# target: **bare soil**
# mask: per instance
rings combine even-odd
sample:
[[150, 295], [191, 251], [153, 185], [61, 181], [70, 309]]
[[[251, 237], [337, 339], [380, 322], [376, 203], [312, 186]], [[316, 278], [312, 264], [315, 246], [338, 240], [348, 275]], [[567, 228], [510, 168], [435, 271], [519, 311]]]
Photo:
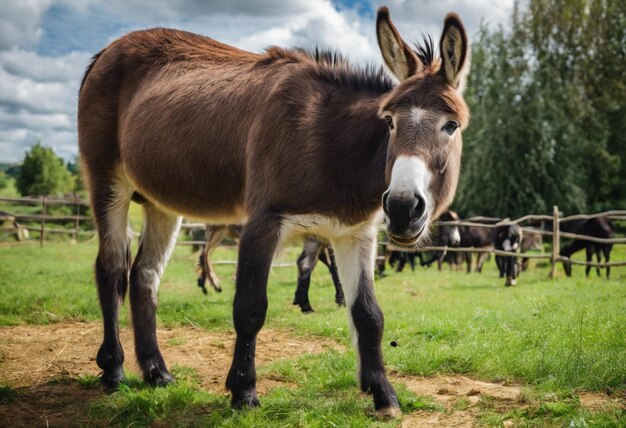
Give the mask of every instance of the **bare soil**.
[[[7, 404], [0, 404], [0, 426], [61, 426], [88, 424], [87, 412], [92, 401], [105, 395], [101, 388], [86, 389], [75, 380], [83, 375], [100, 375], [95, 358], [102, 336], [101, 325], [97, 323], [60, 323], [44, 326], [0, 327], [0, 383], [7, 384], [16, 389], [16, 397]], [[430, 397], [446, 408], [446, 412], [418, 412], [404, 417], [402, 426], [406, 428], [429, 427], [476, 427], [476, 417], [481, 401], [487, 399], [491, 407], [503, 411], [515, 407], [526, 406], [521, 387], [484, 382], [461, 376], [445, 376], [429, 377], [403, 376], [392, 373], [393, 382], [404, 384], [418, 395]], [[180, 327], [173, 329], [159, 329], [157, 333], [163, 355], [168, 362], [192, 368], [198, 372], [205, 390], [225, 394], [224, 381], [231, 362], [231, 353], [235, 337], [233, 333], [209, 332], [191, 327]], [[258, 337], [257, 364], [261, 367], [277, 360], [292, 358], [304, 354], [317, 354], [329, 349], [345, 350], [343, 346], [329, 339], [297, 336], [291, 331], [264, 329]], [[580, 394], [581, 403], [592, 411], [606, 408], [624, 407], [624, 400], [609, 397], [604, 394], [585, 392]], [[122, 328], [120, 334], [126, 357], [125, 372], [138, 374], [139, 370], [134, 358], [134, 346], [131, 328]], [[277, 386], [288, 386], [280, 380], [261, 375], [258, 382], [258, 390], [261, 395]]]

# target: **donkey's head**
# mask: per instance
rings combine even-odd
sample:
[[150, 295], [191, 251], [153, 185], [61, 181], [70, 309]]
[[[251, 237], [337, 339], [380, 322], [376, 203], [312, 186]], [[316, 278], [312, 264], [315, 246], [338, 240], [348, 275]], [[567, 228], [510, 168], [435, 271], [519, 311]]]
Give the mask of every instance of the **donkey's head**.
[[[442, 245], [454, 247], [458, 247], [461, 241], [461, 237], [459, 227], [456, 225], [442, 225], [439, 229], [439, 239], [436, 245]], [[459, 221], [460, 219], [458, 215], [455, 211], [449, 210], [443, 213], [439, 216], [438, 220], [442, 222], [448, 222]]]
[[416, 52], [406, 44], [391, 21], [387, 8], [383, 7], [378, 10], [377, 23], [377, 36], [382, 55], [387, 66], [400, 82], [383, 100], [380, 109], [380, 116], [388, 123], [390, 132], [386, 168], [386, 178], [389, 186], [383, 195], [383, 205], [388, 233], [392, 240], [399, 244], [413, 245], [424, 235], [431, 220], [439, 216], [452, 201], [458, 181], [462, 144], [461, 131], [468, 125], [469, 113], [462, 96], [469, 67], [469, 45], [463, 25], [456, 14], [449, 14], [445, 19], [440, 45], [441, 58], [434, 58], [432, 40], [425, 40], [425, 45], [416, 47]]

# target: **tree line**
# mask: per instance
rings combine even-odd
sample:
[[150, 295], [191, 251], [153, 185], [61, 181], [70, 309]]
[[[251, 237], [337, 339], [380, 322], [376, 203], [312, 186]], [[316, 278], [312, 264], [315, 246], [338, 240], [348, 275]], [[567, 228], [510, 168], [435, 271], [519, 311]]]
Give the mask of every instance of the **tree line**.
[[490, 30], [483, 26], [473, 45], [472, 67], [466, 93], [472, 116], [470, 127], [464, 134], [463, 168], [454, 207], [464, 216], [486, 214], [500, 217], [549, 212], [554, 204], [569, 213], [626, 207], [626, 82], [624, 71], [626, 63], [626, 3], [622, 0], [531, 0], [523, 7], [517, 2], [510, 18], [510, 28]]

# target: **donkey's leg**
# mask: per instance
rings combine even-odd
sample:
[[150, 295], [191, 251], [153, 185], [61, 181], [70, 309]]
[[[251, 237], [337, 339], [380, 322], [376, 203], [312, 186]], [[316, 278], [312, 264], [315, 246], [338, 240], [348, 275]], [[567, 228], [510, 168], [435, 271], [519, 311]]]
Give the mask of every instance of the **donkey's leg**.
[[204, 255], [204, 264], [205, 278], [208, 279], [210, 284], [215, 291], [220, 292], [222, 291], [219, 280], [212, 266], [211, 262], [212, 254], [222, 242], [228, 230], [227, 231], [228, 226], [212, 226], [206, 225], [206, 241]]
[[95, 265], [95, 275], [98, 288], [98, 294], [103, 317], [104, 331], [104, 338], [97, 354], [96, 362], [103, 371], [101, 380], [105, 387], [115, 389], [124, 377], [123, 363], [124, 359], [124, 354], [119, 337], [118, 319], [119, 305], [123, 301], [128, 285], [128, 279], [131, 261], [130, 248], [130, 241], [131, 233], [128, 227], [128, 212], [132, 191], [121, 183], [100, 186], [92, 181], [91, 186], [91, 200], [99, 237], [99, 249]]
[[487, 254], [485, 253], [478, 253], [477, 255], [476, 272], [481, 273], [482, 273], [482, 268], [486, 258]]
[[208, 293], [205, 285], [206, 281], [206, 265], [205, 261], [206, 241], [205, 244], [201, 245], [200, 252], [198, 259], [197, 269], [197, 283], [198, 287], [202, 290], [203, 294], [207, 295]]
[[327, 265], [331, 275], [335, 289], [335, 303], [340, 306], [345, 306], [345, 299], [342, 288], [338, 272], [334, 251], [331, 246], [325, 246], [325, 248], [320, 254], [319, 258], [323, 263]]
[[[602, 244], [602, 250], [604, 254], [605, 262], [608, 263], [610, 262], [610, 254], [612, 250], [613, 244]], [[610, 266], [606, 266], [606, 274], [607, 280], [610, 276]]]
[[239, 246], [239, 253], [237, 270], [236, 287], [233, 309], [233, 316], [234, 324], [237, 335], [233, 360], [226, 382], [226, 386], [232, 393], [231, 405], [233, 408], [254, 407], [260, 405], [256, 391], [255, 348], [257, 335], [264, 323], [268, 304], [266, 291], [269, 272], [276, 247], [279, 240], [281, 220], [279, 216], [268, 214], [253, 216], [244, 227]]
[[[596, 257], [597, 263], [601, 263], [602, 259], [601, 258], [601, 250], [600, 245], [602, 244], [594, 244], [594, 249]], [[598, 266], [596, 266], [596, 272], [598, 277], [601, 277], [601, 268]]]
[[[585, 247], [586, 253], [586, 259], [587, 263], [591, 263], [593, 260], [593, 246], [594, 245], [590, 244]], [[591, 271], [591, 266], [587, 265], [585, 268], [585, 271], [586, 277], [589, 277], [590, 269]]]
[[317, 240], [311, 239], [305, 239], [303, 246], [303, 251], [297, 260], [298, 274], [298, 278], [297, 287], [295, 292], [293, 304], [298, 305], [303, 313], [310, 313], [314, 311], [310, 303], [308, 294], [309, 290], [311, 275], [317, 263], [319, 257], [322, 250], [323, 244]]
[[383, 414], [394, 415], [399, 414], [399, 406], [395, 390], [386, 378], [381, 347], [384, 323], [383, 314], [376, 300], [373, 285], [373, 265], [375, 257], [376, 241], [376, 226], [367, 226], [359, 233], [334, 240], [333, 245], [335, 252], [342, 285], [345, 294], [353, 343], [358, 351], [359, 382], [362, 391], [373, 394], [375, 409]]
[[471, 273], [472, 265], [472, 254], [471, 252], [467, 252], [464, 257], [467, 264], [467, 273]]
[[173, 380], [167, 368], [159, 349], [156, 333], [156, 321], [157, 295], [161, 276], [173, 249], [181, 222], [181, 217], [164, 213], [149, 203], [144, 206], [144, 223], [137, 255], [131, 270], [130, 281], [130, 296], [135, 343], [136, 356], [143, 373], [144, 380], [151, 385], [165, 385]]
[[399, 251], [398, 265], [396, 269], [396, 272], [401, 273], [403, 270], [406, 264], [407, 260], [407, 254], [405, 251], [401, 251], [400, 253]]

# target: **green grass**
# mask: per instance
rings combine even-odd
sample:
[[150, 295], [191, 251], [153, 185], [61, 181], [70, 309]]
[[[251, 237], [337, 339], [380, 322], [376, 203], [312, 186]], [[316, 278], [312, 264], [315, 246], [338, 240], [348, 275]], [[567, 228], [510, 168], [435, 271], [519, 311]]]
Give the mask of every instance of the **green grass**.
[[[390, 275], [377, 281], [375, 288], [386, 317], [383, 350], [388, 368], [402, 374], [427, 376], [442, 373], [461, 373], [489, 381], [504, 381], [524, 384], [536, 398], [527, 408], [502, 412], [481, 401], [481, 424], [500, 427], [505, 420], [522, 421], [525, 426], [625, 426], [624, 413], [618, 409], [592, 413], [579, 406], [576, 390], [607, 391], [618, 395], [626, 393], [626, 269], [614, 268], [610, 281], [594, 274], [587, 280], [581, 267], [574, 267], [574, 277], [565, 279], [560, 266], [558, 279], [548, 279], [548, 269], [534, 267], [522, 274], [517, 287], [505, 288], [491, 260], [482, 275], [427, 269]], [[380, 421], [372, 415], [371, 397], [359, 394], [355, 381], [355, 356], [352, 350], [288, 359], [260, 370], [296, 386], [276, 388], [262, 397], [263, 408], [244, 412], [231, 412], [226, 396], [203, 392], [192, 369], [172, 366], [179, 382], [165, 389], [152, 389], [133, 379], [121, 391], [93, 404], [89, 417], [96, 423], [145, 425], [157, 420], [172, 426], [198, 425], [251, 426], [332, 426], [397, 425], [397, 421]], [[42, 248], [28, 244], [3, 244], [0, 248], [0, 325], [39, 324], [77, 320], [100, 320], [100, 313], [92, 274], [96, 250], [95, 242], [77, 244], [49, 243]], [[196, 256], [186, 247], [177, 247], [165, 274], [160, 288], [158, 320], [164, 326], [193, 325], [207, 330], [232, 331], [233, 266], [216, 266], [225, 292], [202, 295], [195, 283]], [[267, 328], [292, 328], [297, 335], [329, 337], [349, 346], [345, 309], [336, 308], [331, 279], [323, 265], [314, 272], [310, 294], [315, 313], [304, 316], [292, 303], [297, 268], [276, 268], [270, 275]], [[440, 413], [443, 409], [397, 385], [405, 414], [418, 409]], [[236, 259], [233, 249], [218, 249], [213, 260]], [[294, 261], [300, 249], [292, 247], [278, 257], [282, 261]], [[624, 246], [616, 248], [613, 260], [626, 259]], [[78, 380], [86, 389], [94, 385], [94, 378]], [[128, 310], [121, 310], [122, 324], [128, 325]], [[454, 408], [461, 411], [469, 404], [460, 400]], [[397, 341], [398, 347], [389, 346], [390, 341]], [[557, 402], [543, 397], [559, 397]]]

